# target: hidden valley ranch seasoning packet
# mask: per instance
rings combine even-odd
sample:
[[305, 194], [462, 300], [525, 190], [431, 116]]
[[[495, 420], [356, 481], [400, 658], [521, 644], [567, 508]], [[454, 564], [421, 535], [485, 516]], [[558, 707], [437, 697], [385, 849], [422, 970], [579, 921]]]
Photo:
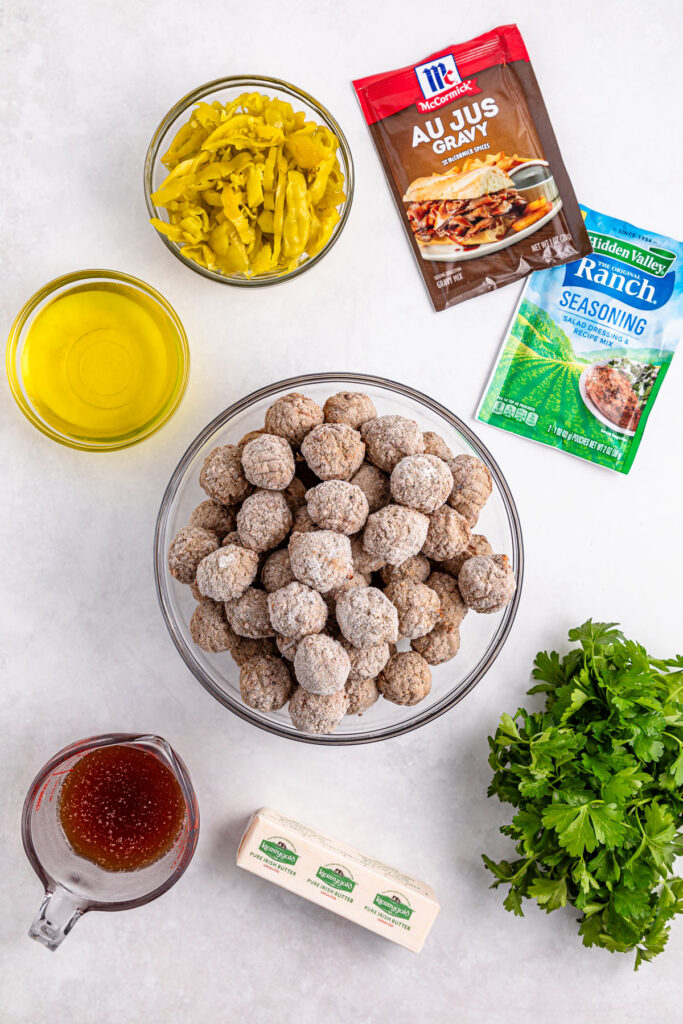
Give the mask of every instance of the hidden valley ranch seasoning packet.
[[478, 419], [625, 474], [629, 472], [643, 433], [645, 424], [674, 353], [683, 322], [683, 243], [640, 229], [624, 221], [582, 207], [593, 253], [565, 266], [533, 274], [528, 279], [489, 384], [478, 411]]
[[530, 272], [574, 260], [591, 251], [588, 239], [523, 39], [515, 25], [504, 25], [466, 43], [450, 46], [413, 65], [354, 81], [355, 90], [434, 308], [438, 311], [526, 276]]

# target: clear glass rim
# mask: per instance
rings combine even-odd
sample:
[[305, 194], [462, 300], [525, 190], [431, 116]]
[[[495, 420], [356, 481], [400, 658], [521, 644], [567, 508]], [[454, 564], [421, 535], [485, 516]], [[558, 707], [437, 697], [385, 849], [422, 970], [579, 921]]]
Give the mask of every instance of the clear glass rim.
[[[186, 391], [189, 378], [190, 362], [189, 344], [183, 324], [175, 310], [164, 296], [148, 283], [124, 272], [101, 269], [86, 269], [65, 274], [47, 283], [27, 300], [16, 315], [9, 334], [6, 350], [6, 372], [12, 394], [20, 410], [33, 426], [49, 439], [72, 449], [91, 452], [106, 452], [124, 449], [139, 443], [149, 437], [166, 424], [179, 408]], [[57, 431], [38, 415], [24, 393], [17, 376], [15, 362], [22, 340], [23, 332], [30, 316], [52, 294], [77, 281], [113, 280], [133, 286], [144, 292], [157, 303], [171, 320], [177, 332], [179, 341], [177, 349], [181, 371], [181, 377], [175, 399], [160, 419], [135, 436], [117, 441], [89, 442], [82, 441]]]
[[136, 908], [152, 901], [167, 892], [183, 875], [193, 857], [197, 843], [200, 823], [198, 805], [187, 767], [168, 742], [155, 734], [113, 733], [98, 735], [77, 741], [61, 749], [39, 770], [27, 792], [22, 811], [21, 831], [24, 850], [31, 865], [47, 891], [56, 886], [64, 886], [60, 881], [49, 877], [38, 857], [33, 843], [30, 819], [36, 793], [53, 771], [68, 758], [92, 749], [117, 744], [145, 743], [162, 750], [181, 787], [189, 818], [188, 841], [178, 864], [163, 883], [143, 896], [124, 901], [110, 902], [86, 900], [81, 912], [92, 910], [110, 912]]
[[[154, 538], [154, 571], [157, 596], [165, 623], [174, 644], [185, 664], [205, 689], [224, 706], [247, 722], [280, 737], [310, 744], [340, 746], [368, 743], [403, 735], [436, 719], [460, 702], [484, 676], [498, 656], [509, 634], [516, 616], [521, 595], [524, 571], [524, 548], [521, 526], [515, 503], [506, 480], [493, 456], [469, 427], [443, 405], [414, 388], [386, 378], [347, 372], [322, 372], [284, 379], [250, 393], [215, 417], [197, 436], [184, 453], [172, 475], [163, 497], [157, 519]], [[199, 663], [195, 661], [175, 628], [174, 617], [166, 592], [166, 552], [161, 541], [166, 519], [189, 464], [208, 439], [234, 416], [256, 402], [284, 390], [327, 382], [333, 382], [373, 386], [402, 395], [423, 404], [447, 420], [468, 442], [489, 467], [502, 496], [512, 539], [512, 559], [517, 579], [517, 588], [512, 601], [507, 607], [494, 635], [476, 667], [468, 674], [457, 693], [447, 695], [426, 711], [404, 723], [356, 734], [322, 736], [286, 731], [276, 724], [260, 719], [247, 706], [237, 702], [217, 686]]]
[[293, 84], [273, 77], [254, 75], [235, 75], [214, 80], [198, 87], [180, 99], [161, 121], [153, 135], [147, 151], [144, 167], [144, 190], [146, 207], [150, 218], [161, 216], [151, 199], [153, 170], [162, 143], [169, 128], [177, 118], [191, 106], [211, 93], [227, 88], [248, 88], [252, 86], [276, 89], [302, 101], [315, 110], [335, 133], [346, 164], [346, 198], [343, 204], [340, 219], [331, 236], [323, 248], [292, 271], [277, 275], [262, 275], [250, 278], [225, 275], [208, 269], [183, 256], [180, 247], [165, 235], [155, 232], [166, 246], [181, 263], [210, 280], [238, 287], [260, 287], [282, 283], [297, 277], [315, 265], [336, 243], [346, 225], [353, 200], [355, 175], [352, 155], [347, 139], [339, 124], [327, 108], [311, 95]]

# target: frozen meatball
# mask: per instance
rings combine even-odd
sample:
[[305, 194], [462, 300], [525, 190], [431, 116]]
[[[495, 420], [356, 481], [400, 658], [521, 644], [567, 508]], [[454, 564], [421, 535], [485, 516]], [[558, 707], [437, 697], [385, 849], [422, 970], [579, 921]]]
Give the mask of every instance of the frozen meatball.
[[470, 530], [467, 520], [454, 509], [448, 506], [443, 506], [429, 516], [429, 525], [426, 539], [421, 551], [428, 557], [439, 562], [453, 557], [461, 551], [465, 549], [470, 539]]
[[311, 399], [299, 393], [294, 392], [280, 398], [267, 410], [265, 418], [265, 426], [268, 433], [277, 435], [284, 438], [293, 446], [300, 446], [307, 434], [315, 427], [324, 422], [324, 414], [322, 408]]
[[454, 480], [454, 485], [448, 500], [449, 505], [465, 517], [471, 528], [475, 525], [482, 509], [492, 491], [492, 479], [489, 470], [480, 460], [473, 456], [463, 454], [458, 456], [449, 464]]
[[450, 559], [444, 559], [442, 563], [444, 571], [458, 578], [457, 577], [464, 562], [468, 559], [479, 555], [480, 556], [492, 555], [494, 552], [492, 547], [487, 538], [481, 534], [472, 534], [469, 542], [466, 548]]
[[299, 478], [295, 476], [290, 483], [282, 492], [284, 498], [293, 514], [305, 505], [306, 486]]
[[169, 547], [168, 556], [168, 567], [172, 576], [181, 583], [192, 583], [195, 579], [198, 566], [205, 557], [218, 548], [218, 539], [215, 533], [199, 527], [189, 526], [181, 529], [173, 539]]
[[349, 678], [345, 685], [345, 692], [348, 698], [347, 715], [359, 715], [368, 710], [379, 699], [379, 691], [375, 678], [351, 679]]
[[282, 658], [290, 662], [293, 662], [299, 641], [293, 638], [284, 637], [277, 635], [275, 641], [278, 650]]
[[292, 514], [282, 494], [274, 491], [259, 491], [246, 499], [237, 515], [237, 528], [241, 542], [244, 547], [257, 552], [263, 552], [278, 546], [288, 534], [292, 524]]
[[234, 632], [239, 636], [255, 639], [262, 639], [273, 636], [275, 632], [271, 624], [268, 606], [268, 596], [266, 592], [249, 586], [239, 598], [225, 603], [225, 611], [227, 619]]
[[292, 535], [296, 533], [308, 533], [317, 531], [319, 528], [315, 522], [311, 519], [307, 506], [303, 506], [296, 510], [293, 516], [292, 528], [291, 529]]
[[327, 618], [327, 607], [321, 595], [314, 590], [299, 582], [294, 582], [269, 594], [267, 598], [270, 620], [275, 631], [283, 637], [298, 640], [307, 635], [320, 632], [324, 626]]
[[358, 432], [345, 424], [329, 423], [314, 428], [304, 439], [301, 446], [301, 452], [311, 470], [322, 480], [329, 480], [333, 479], [348, 480], [356, 473], [363, 461], [365, 453], [365, 447]]
[[190, 621], [190, 632], [193, 642], [205, 651], [213, 653], [229, 650], [231, 643], [231, 631], [227, 622], [223, 604], [205, 599], [196, 608]]
[[243, 449], [248, 443], [261, 435], [265, 434], [266, 432], [264, 427], [248, 431], [237, 443], [238, 447]]
[[334, 479], [326, 481], [309, 490], [306, 494], [306, 498], [309, 514], [315, 523], [323, 529], [335, 531], [349, 535], [359, 532], [365, 524], [369, 511], [368, 503], [365, 495], [360, 488], [346, 481]]
[[363, 545], [369, 553], [393, 565], [398, 565], [421, 551], [426, 540], [429, 527], [428, 517], [412, 509], [396, 505], [390, 505], [369, 516], [363, 536]]
[[383, 415], [364, 423], [361, 429], [361, 435], [366, 447], [368, 460], [386, 472], [391, 473], [400, 460], [409, 455], [418, 454], [424, 452], [424, 442], [421, 430], [415, 421], [398, 415]]
[[391, 475], [391, 490], [394, 500], [399, 504], [413, 508], [422, 513], [433, 513], [445, 503], [453, 488], [453, 478], [450, 470], [444, 461], [434, 456], [422, 454], [405, 457], [397, 464]]
[[325, 594], [324, 596], [326, 600], [330, 599], [336, 608], [336, 603], [343, 594], [352, 589], [359, 587], [366, 587], [370, 585], [371, 575], [361, 573], [354, 569], [353, 574], [345, 579], [341, 584]]
[[343, 635], [354, 647], [364, 649], [384, 643], [395, 643], [398, 638], [398, 613], [394, 606], [378, 588], [369, 587], [353, 589], [344, 594], [337, 603], [336, 612], [337, 620]]
[[351, 548], [354, 571], [363, 575], [369, 575], [380, 570], [386, 563], [384, 558], [370, 553], [364, 548], [362, 536], [351, 537]]
[[269, 656], [251, 658], [242, 666], [240, 674], [240, 690], [243, 701], [248, 706], [262, 712], [277, 711], [286, 704], [291, 694], [293, 686], [289, 670], [281, 659]]
[[417, 653], [422, 656], [427, 663], [433, 666], [447, 662], [457, 655], [460, 645], [460, 637], [459, 626], [442, 620], [428, 635], [411, 640], [411, 648]]
[[428, 558], [421, 554], [412, 556], [396, 566], [386, 565], [380, 569], [382, 581], [387, 585], [392, 583], [406, 581], [416, 583], [425, 583], [430, 574], [431, 568]]
[[383, 642], [371, 647], [364, 649], [357, 648], [346, 640], [342, 639], [342, 644], [350, 660], [350, 667], [349, 680], [358, 680], [371, 677], [376, 678], [388, 661], [390, 656], [390, 649], [388, 644]]
[[190, 517], [189, 525], [202, 528], [215, 533], [221, 543], [225, 536], [235, 529], [236, 518], [234, 510], [223, 505], [213, 499], [207, 499], [194, 509]]
[[353, 574], [353, 567], [351, 553], [351, 545], [348, 537], [328, 530], [321, 530], [311, 533], [299, 533], [292, 535], [289, 544], [290, 563], [296, 579], [322, 593], [332, 590]]
[[375, 512], [391, 502], [391, 491], [389, 477], [382, 470], [368, 462], [364, 462], [351, 479], [351, 483], [361, 488], [367, 499], [370, 513]]
[[392, 656], [377, 680], [378, 687], [384, 698], [396, 704], [412, 706], [418, 703], [428, 695], [431, 689], [431, 672], [428, 664], [423, 657], [413, 651], [398, 653]]
[[202, 595], [197, 585], [196, 576], [190, 587], [191, 592], [194, 599], [197, 603], [207, 602], [212, 600]]
[[272, 553], [267, 559], [261, 571], [261, 580], [266, 591], [271, 593], [295, 581], [291, 568], [288, 549], [282, 549]]
[[200, 485], [209, 496], [219, 502], [226, 505], [232, 505], [240, 502], [252, 492], [252, 486], [246, 478], [243, 471], [241, 459], [242, 449], [234, 445], [224, 445], [213, 450], [205, 458], [199, 479]]
[[438, 595], [441, 603], [441, 622], [459, 626], [467, 613], [468, 609], [461, 595], [456, 579], [445, 573], [436, 571], [431, 574], [427, 581], [427, 586]]
[[222, 542], [222, 546], [226, 546], [230, 544], [241, 546], [241, 544], [237, 530], [233, 530], [224, 537]]
[[348, 697], [343, 689], [331, 694], [317, 694], [311, 693], [301, 686], [296, 688], [290, 700], [289, 711], [293, 725], [300, 731], [311, 734], [329, 734], [333, 732], [344, 718], [348, 704]]
[[294, 659], [294, 669], [297, 682], [309, 692], [319, 694], [330, 694], [343, 689], [350, 671], [350, 663], [348, 655], [340, 643], [326, 635], [318, 634], [304, 637], [298, 645]]
[[284, 490], [292, 481], [295, 471], [294, 457], [288, 441], [282, 437], [269, 434], [263, 434], [248, 442], [242, 453], [242, 466], [247, 480], [256, 487], [272, 490]]
[[495, 554], [490, 556], [475, 556], [464, 563], [458, 577], [458, 586], [464, 600], [469, 607], [480, 613], [496, 613], [510, 603], [516, 588], [516, 579], [507, 555]]
[[256, 640], [238, 636], [233, 631], [231, 644], [229, 651], [232, 658], [240, 669], [251, 658], [264, 656], [277, 657], [277, 650], [272, 638]]
[[423, 432], [424, 446], [424, 452], [437, 457], [447, 462], [452, 461], [454, 457], [453, 453], [449, 447], [440, 435], [431, 431]]
[[434, 627], [441, 616], [441, 603], [438, 594], [422, 583], [413, 583], [404, 581], [390, 584], [386, 587], [385, 595], [397, 609], [398, 615], [400, 636], [410, 640], [429, 633]]
[[214, 551], [202, 560], [197, 569], [197, 584], [202, 595], [216, 601], [230, 601], [240, 596], [254, 580], [258, 567], [258, 557], [255, 552], [233, 545], [227, 545]]
[[344, 423], [355, 429], [359, 429], [363, 423], [375, 417], [377, 413], [373, 402], [368, 396], [362, 393], [348, 392], [342, 392], [329, 397], [323, 407], [325, 421], [331, 423]]

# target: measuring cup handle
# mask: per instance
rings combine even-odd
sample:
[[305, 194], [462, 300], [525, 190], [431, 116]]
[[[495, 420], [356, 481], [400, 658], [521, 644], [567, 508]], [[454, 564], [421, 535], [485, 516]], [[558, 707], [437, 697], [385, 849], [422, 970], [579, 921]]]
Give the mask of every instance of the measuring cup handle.
[[29, 930], [29, 936], [42, 944], [52, 951], [56, 950], [83, 914], [88, 908], [60, 886], [55, 886], [54, 891], [46, 891], [42, 904]]

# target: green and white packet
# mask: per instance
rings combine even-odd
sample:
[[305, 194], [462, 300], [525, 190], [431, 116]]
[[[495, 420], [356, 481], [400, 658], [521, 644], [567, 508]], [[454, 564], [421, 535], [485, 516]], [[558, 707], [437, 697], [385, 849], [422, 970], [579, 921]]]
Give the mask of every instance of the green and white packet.
[[683, 243], [581, 207], [594, 253], [563, 266], [533, 273], [528, 279], [476, 416], [481, 421], [625, 474], [630, 470], [649, 415], [683, 329]]

